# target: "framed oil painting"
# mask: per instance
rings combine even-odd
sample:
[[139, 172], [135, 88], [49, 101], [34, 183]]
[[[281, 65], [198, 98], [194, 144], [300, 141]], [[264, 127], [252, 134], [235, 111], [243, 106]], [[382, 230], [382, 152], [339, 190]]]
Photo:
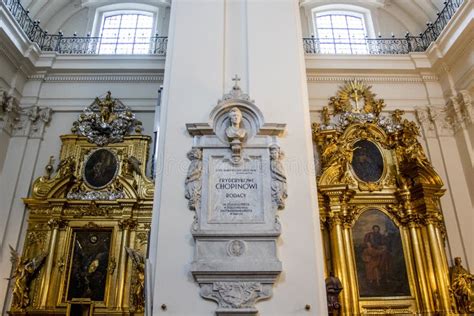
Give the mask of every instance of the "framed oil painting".
[[378, 209], [369, 209], [360, 215], [353, 228], [353, 240], [360, 297], [387, 297], [410, 296], [410, 291], [404, 254], [399, 229], [388, 216]]
[[75, 230], [73, 233], [73, 238], [72, 255], [69, 272], [68, 292], [67, 297], [69, 301], [74, 299], [87, 298], [93, 301], [103, 301], [105, 296], [106, 283], [110, 249], [112, 234], [112, 230]]
[[351, 165], [354, 172], [357, 178], [365, 182], [377, 182], [382, 177], [384, 169], [384, 162], [383, 157], [379, 149], [373, 142], [366, 140], [360, 140], [353, 144], [354, 151]]
[[84, 166], [83, 177], [86, 183], [91, 187], [95, 189], [99, 189], [103, 188], [112, 182], [115, 178], [118, 172], [119, 166], [118, 160], [115, 154], [111, 151], [107, 149], [98, 149], [88, 156]]

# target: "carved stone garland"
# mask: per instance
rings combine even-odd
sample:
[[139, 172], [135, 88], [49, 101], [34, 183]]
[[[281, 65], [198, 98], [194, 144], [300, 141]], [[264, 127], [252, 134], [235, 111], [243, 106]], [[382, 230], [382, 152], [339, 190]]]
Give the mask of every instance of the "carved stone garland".
[[203, 123], [187, 124], [187, 130], [194, 138], [194, 146], [188, 154], [190, 163], [185, 181], [185, 197], [188, 201], [189, 209], [196, 212], [191, 230], [196, 243], [195, 257], [192, 266], [192, 274], [201, 287], [201, 296], [218, 302], [217, 315], [254, 315], [258, 312], [254, 305], [257, 301], [271, 296], [273, 283], [281, 271], [281, 263], [276, 256], [276, 240], [280, 234], [280, 226], [276, 212], [284, 208], [287, 195], [286, 178], [281, 161], [283, 155], [277, 143], [277, 138], [284, 132], [285, 124], [264, 124], [263, 115], [250, 98], [242, 92], [235, 79], [236, 83], [229, 94], [224, 95], [210, 115], [211, 124]]

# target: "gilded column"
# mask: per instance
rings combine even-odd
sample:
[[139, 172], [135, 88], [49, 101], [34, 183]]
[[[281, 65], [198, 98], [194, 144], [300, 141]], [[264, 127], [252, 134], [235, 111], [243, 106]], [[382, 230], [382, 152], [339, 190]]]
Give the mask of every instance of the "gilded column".
[[422, 305], [421, 308], [425, 313], [429, 313], [433, 312], [433, 307], [432, 298], [430, 294], [430, 289], [425, 273], [426, 270], [423, 258], [423, 246], [422, 242], [419, 237], [418, 232], [418, 227], [419, 225], [413, 218], [408, 224], [409, 229], [411, 238], [415, 264], [417, 272], [418, 280], [418, 285], [420, 290], [421, 296], [420, 300]]
[[52, 231], [51, 232], [51, 236], [48, 251], [47, 259], [44, 272], [44, 276], [46, 276], [42, 278], [41, 286], [39, 287], [42, 291], [41, 296], [39, 308], [46, 308], [47, 306], [48, 297], [52, 272], [52, 270], [54, 263], [55, 251], [58, 238], [58, 233], [60, 228], [64, 227], [67, 223], [65, 221], [60, 219], [55, 218], [48, 221], [48, 225]]
[[449, 292], [448, 271], [445, 271], [445, 265], [443, 261], [445, 259], [444, 254], [443, 247], [440, 243], [437, 237], [437, 232], [438, 228], [435, 226], [439, 224], [439, 220], [436, 218], [427, 218], [427, 229], [430, 246], [432, 252], [432, 256], [434, 263], [434, 272], [436, 276], [436, 280], [438, 289], [438, 296], [439, 304], [438, 308], [441, 312], [450, 313], [451, 309], [450, 296]]
[[126, 270], [127, 254], [125, 248], [129, 246], [129, 240], [130, 230], [136, 228], [138, 224], [136, 220], [130, 219], [126, 219], [119, 222], [119, 227], [122, 231], [122, 237], [120, 250], [119, 257], [118, 284], [116, 291], [116, 296], [117, 298], [116, 305], [119, 309], [123, 308], [124, 297], [126, 278]]
[[[341, 295], [342, 314], [347, 315], [351, 315], [355, 313], [353, 306], [358, 300], [354, 301], [354, 295], [351, 284], [352, 283], [350, 270], [352, 266], [352, 262], [348, 262], [346, 249], [348, 249], [345, 229], [344, 226], [347, 216], [347, 203], [354, 192], [347, 191], [345, 184], [340, 190], [326, 191], [324, 193], [330, 200], [329, 206], [330, 210], [329, 218], [330, 228], [331, 249], [332, 249], [334, 273], [341, 281], [343, 288]], [[325, 190], [320, 187], [321, 192]]]
[[331, 238], [331, 245], [333, 256], [334, 256], [333, 261], [334, 272], [335, 276], [340, 278], [343, 287], [343, 291], [341, 292], [342, 312], [345, 315], [351, 315], [351, 304], [350, 285], [349, 278], [347, 270], [347, 262], [345, 254], [344, 245], [344, 238], [342, 226], [342, 221], [338, 214], [330, 219], [331, 230], [330, 234]]

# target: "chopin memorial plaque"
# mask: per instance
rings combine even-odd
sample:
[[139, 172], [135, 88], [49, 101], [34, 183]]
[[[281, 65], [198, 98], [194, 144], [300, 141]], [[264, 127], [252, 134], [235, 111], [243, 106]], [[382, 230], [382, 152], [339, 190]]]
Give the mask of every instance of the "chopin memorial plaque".
[[284, 208], [287, 195], [286, 178], [282, 162], [283, 156], [278, 144], [278, 137], [284, 133], [285, 124], [264, 124], [262, 113], [236, 83], [229, 94], [224, 95], [210, 115], [210, 123], [189, 123], [186, 128], [193, 138], [193, 146], [188, 155], [190, 162], [185, 183], [185, 197], [188, 201], [188, 208], [196, 213], [191, 228], [196, 248], [191, 270], [195, 280], [199, 283], [201, 296], [218, 302], [217, 315], [257, 315], [255, 304], [258, 300], [270, 297], [274, 282], [282, 270], [282, 266], [276, 255], [276, 246], [281, 227], [276, 212]]
[[209, 213], [209, 223], [250, 223], [263, 222], [263, 187], [262, 179], [263, 175], [261, 158], [257, 157], [243, 158], [241, 164], [234, 164], [228, 159], [211, 156], [209, 163], [209, 190], [210, 194]]

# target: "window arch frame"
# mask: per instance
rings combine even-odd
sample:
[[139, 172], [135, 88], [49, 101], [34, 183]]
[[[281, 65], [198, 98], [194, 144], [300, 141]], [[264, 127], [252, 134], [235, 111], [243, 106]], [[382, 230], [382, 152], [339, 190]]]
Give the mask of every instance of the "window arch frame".
[[[375, 37], [374, 24], [372, 19], [371, 10], [363, 7], [353, 5], [343, 4], [329, 4], [327, 5], [318, 6], [310, 8], [310, 17], [311, 33], [317, 38], [319, 37], [318, 31], [317, 20], [316, 22], [318, 16], [327, 15], [339, 15], [352, 16], [361, 19], [364, 29], [365, 33], [365, 37]], [[336, 48], [336, 38], [333, 39], [334, 54], [338, 54]], [[351, 50], [353, 45], [348, 43]]]
[[[120, 3], [114, 4], [104, 5], [96, 8], [91, 13], [94, 17], [89, 21], [94, 21], [89, 29], [92, 29], [91, 36], [96, 37], [101, 37], [101, 35], [106, 18], [111, 16], [125, 14], [134, 14], [150, 16], [152, 17], [152, 23], [151, 38], [153, 38], [158, 32], [159, 19], [160, 15], [163, 11], [161, 7], [140, 3]], [[142, 55], [140, 54], [136, 54], [132, 53], [126, 55]]]

